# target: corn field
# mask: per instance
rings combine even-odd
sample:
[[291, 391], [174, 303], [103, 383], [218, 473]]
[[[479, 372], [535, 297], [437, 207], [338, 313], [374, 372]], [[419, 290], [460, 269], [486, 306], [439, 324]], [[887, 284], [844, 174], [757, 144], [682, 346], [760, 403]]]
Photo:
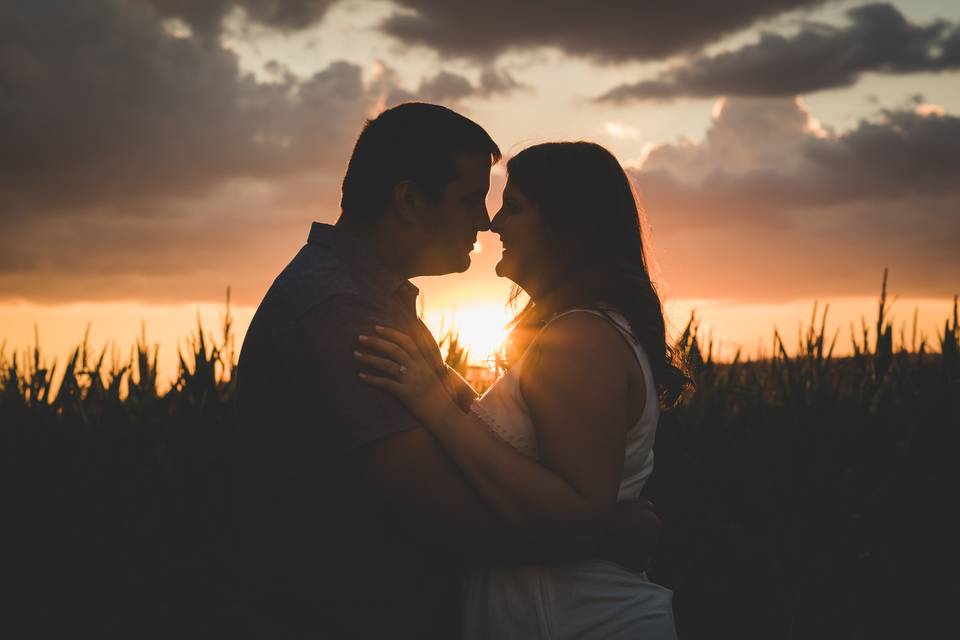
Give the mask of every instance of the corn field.
[[[828, 309], [816, 310], [795, 347], [776, 334], [771, 358], [716, 363], [711, 341], [703, 341], [693, 316], [676, 345], [695, 377], [697, 388], [661, 418], [656, 449], [656, 471], [647, 489], [666, 525], [651, 575], [674, 591], [677, 623], [681, 638], [926, 637], [947, 606], [949, 527], [960, 412], [960, 357], [957, 300], [936, 339], [893, 334], [885, 278], [875, 322], [854, 328], [854, 355], [834, 357], [835, 335], [826, 334]], [[217, 552], [229, 529], [231, 427], [234, 422], [236, 357], [229, 308], [217, 338], [199, 326], [170, 390], [160, 394], [156, 350], [142, 338], [128, 362], [91, 349], [85, 340], [61, 366], [48, 365], [38, 344], [25, 356], [0, 349], [0, 471], [2, 475], [5, 618], [26, 630], [17, 637], [62, 635], [168, 637], [179, 621], [202, 619], [226, 587]], [[463, 371], [467, 360], [455, 334], [447, 334], [448, 362]]]

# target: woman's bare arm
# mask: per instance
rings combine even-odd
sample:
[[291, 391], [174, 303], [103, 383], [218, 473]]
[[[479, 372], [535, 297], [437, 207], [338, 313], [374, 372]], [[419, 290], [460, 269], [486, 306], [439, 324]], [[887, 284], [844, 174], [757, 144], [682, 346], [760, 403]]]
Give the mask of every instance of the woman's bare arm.
[[[616, 500], [629, 420], [629, 369], [634, 363], [619, 334], [604, 320], [588, 314], [572, 314], [551, 324], [539, 337], [523, 367], [522, 390], [533, 417], [540, 446], [541, 465], [525, 457], [488, 430], [481, 420], [442, 402], [439, 394], [410, 393], [405, 399], [497, 514], [539, 539], [582, 535], [584, 531], [609, 524]], [[381, 385], [398, 393], [401, 386], [384, 378]]]

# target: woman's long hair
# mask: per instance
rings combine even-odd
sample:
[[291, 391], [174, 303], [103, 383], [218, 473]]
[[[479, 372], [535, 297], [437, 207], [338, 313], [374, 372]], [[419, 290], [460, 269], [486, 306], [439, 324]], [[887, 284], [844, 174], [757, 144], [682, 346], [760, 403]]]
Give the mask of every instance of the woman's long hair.
[[625, 317], [633, 334], [644, 348], [650, 360], [661, 406], [673, 406], [691, 381], [667, 340], [661, 301], [649, 274], [647, 249], [643, 240], [641, 214], [631, 182], [615, 157], [602, 146], [587, 142], [558, 142], [535, 145], [524, 150], [506, 163], [510, 184], [538, 207], [550, 258], [544, 269], [549, 276], [548, 292], [535, 302], [531, 300], [510, 322], [512, 329], [508, 346], [508, 363], [525, 351], [536, 332], [556, 314], [572, 308], [613, 308]]

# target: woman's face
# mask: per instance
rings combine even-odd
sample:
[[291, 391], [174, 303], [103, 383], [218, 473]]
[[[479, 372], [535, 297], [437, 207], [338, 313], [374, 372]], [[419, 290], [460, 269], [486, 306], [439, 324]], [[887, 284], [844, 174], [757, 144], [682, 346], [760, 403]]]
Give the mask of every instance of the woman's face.
[[498, 276], [505, 277], [520, 285], [528, 294], [535, 296], [545, 280], [548, 253], [545, 241], [544, 229], [538, 207], [512, 185], [508, 179], [503, 194], [503, 204], [491, 222], [491, 230], [499, 235], [503, 246], [502, 256], [495, 269]]

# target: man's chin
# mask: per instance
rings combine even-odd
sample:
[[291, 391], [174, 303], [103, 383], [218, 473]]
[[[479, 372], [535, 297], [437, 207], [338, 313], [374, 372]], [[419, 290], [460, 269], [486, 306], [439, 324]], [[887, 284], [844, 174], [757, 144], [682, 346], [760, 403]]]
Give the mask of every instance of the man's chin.
[[467, 271], [471, 265], [472, 261], [468, 254], [461, 262], [461, 267], [454, 272], [461, 273]]

